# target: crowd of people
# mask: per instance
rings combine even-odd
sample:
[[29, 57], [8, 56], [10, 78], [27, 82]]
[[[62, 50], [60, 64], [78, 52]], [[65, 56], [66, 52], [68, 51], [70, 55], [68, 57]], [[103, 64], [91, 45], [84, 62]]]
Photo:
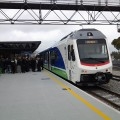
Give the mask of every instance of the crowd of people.
[[34, 71], [39, 71], [43, 70], [43, 58], [41, 57], [29, 57], [25, 56], [9, 57], [4, 57], [0, 56], [0, 68], [2, 73], [23, 73], [31, 71], [36, 72]]

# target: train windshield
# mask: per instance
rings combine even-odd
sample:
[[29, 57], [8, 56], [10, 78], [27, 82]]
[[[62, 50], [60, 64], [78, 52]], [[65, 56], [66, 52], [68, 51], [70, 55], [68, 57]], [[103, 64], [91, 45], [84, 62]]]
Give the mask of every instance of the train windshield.
[[106, 43], [107, 42], [103, 39], [99, 39], [97, 40], [77, 40], [78, 49], [80, 60], [82, 63], [94, 64], [95, 62], [95, 64], [98, 63], [105, 63], [109, 61], [108, 53]]

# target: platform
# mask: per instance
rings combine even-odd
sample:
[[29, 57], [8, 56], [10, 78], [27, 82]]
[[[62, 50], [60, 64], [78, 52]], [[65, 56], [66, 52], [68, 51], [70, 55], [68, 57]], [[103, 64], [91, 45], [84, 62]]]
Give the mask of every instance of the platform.
[[17, 74], [2, 74], [0, 77], [0, 120], [119, 120], [120, 118], [120, 112], [114, 109], [103, 103], [95, 98], [94, 98], [83, 91], [77, 88], [64, 80], [45, 70], [41, 72], [15, 73]]

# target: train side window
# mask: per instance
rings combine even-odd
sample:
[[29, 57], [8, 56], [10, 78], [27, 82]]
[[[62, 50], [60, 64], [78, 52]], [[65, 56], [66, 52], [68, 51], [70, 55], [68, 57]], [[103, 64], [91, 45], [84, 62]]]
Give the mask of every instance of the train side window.
[[71, 53], [72, 61], [75, 61], [75, 53], [74, 52], [73, 45], [71, 45]]
[[69, 44], [68, 46], [68, 59], [70, 62], [71, 58], [71, 48]]
[[48, 62], [48, 52], [45, 52], [45, 59], [44, 57], [45, 60], [46, 65]]
[[55, 51], [51, 51], [50, 55], [51, 57], [51, 64], [55, 64], [55, 62], [57, 59], [57, 52]]

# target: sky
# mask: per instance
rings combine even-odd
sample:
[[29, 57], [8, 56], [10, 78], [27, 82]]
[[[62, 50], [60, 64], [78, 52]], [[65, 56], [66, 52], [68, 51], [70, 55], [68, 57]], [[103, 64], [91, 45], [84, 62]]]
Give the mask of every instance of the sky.
[[120, 37], [120, 33], [117, 32], [117, 26], [115, 25], [91, 25], [87, 26], [87, 25], [82, 26], [76, 25], [28, 25], [0, 25], [0, 41], [39, 41], [43, 42], [41, 44], [36, 51], [39, 52], [45, 49], [50, 47], [57, 42], [62, 38], [71, 32], [77, 30], [84, 28], [95, 28], [101, 31], [107, 38], [109, 45], [110, 52], [115, 51], [117, 50], [111, 45], [111, 42], [119, 37]]

